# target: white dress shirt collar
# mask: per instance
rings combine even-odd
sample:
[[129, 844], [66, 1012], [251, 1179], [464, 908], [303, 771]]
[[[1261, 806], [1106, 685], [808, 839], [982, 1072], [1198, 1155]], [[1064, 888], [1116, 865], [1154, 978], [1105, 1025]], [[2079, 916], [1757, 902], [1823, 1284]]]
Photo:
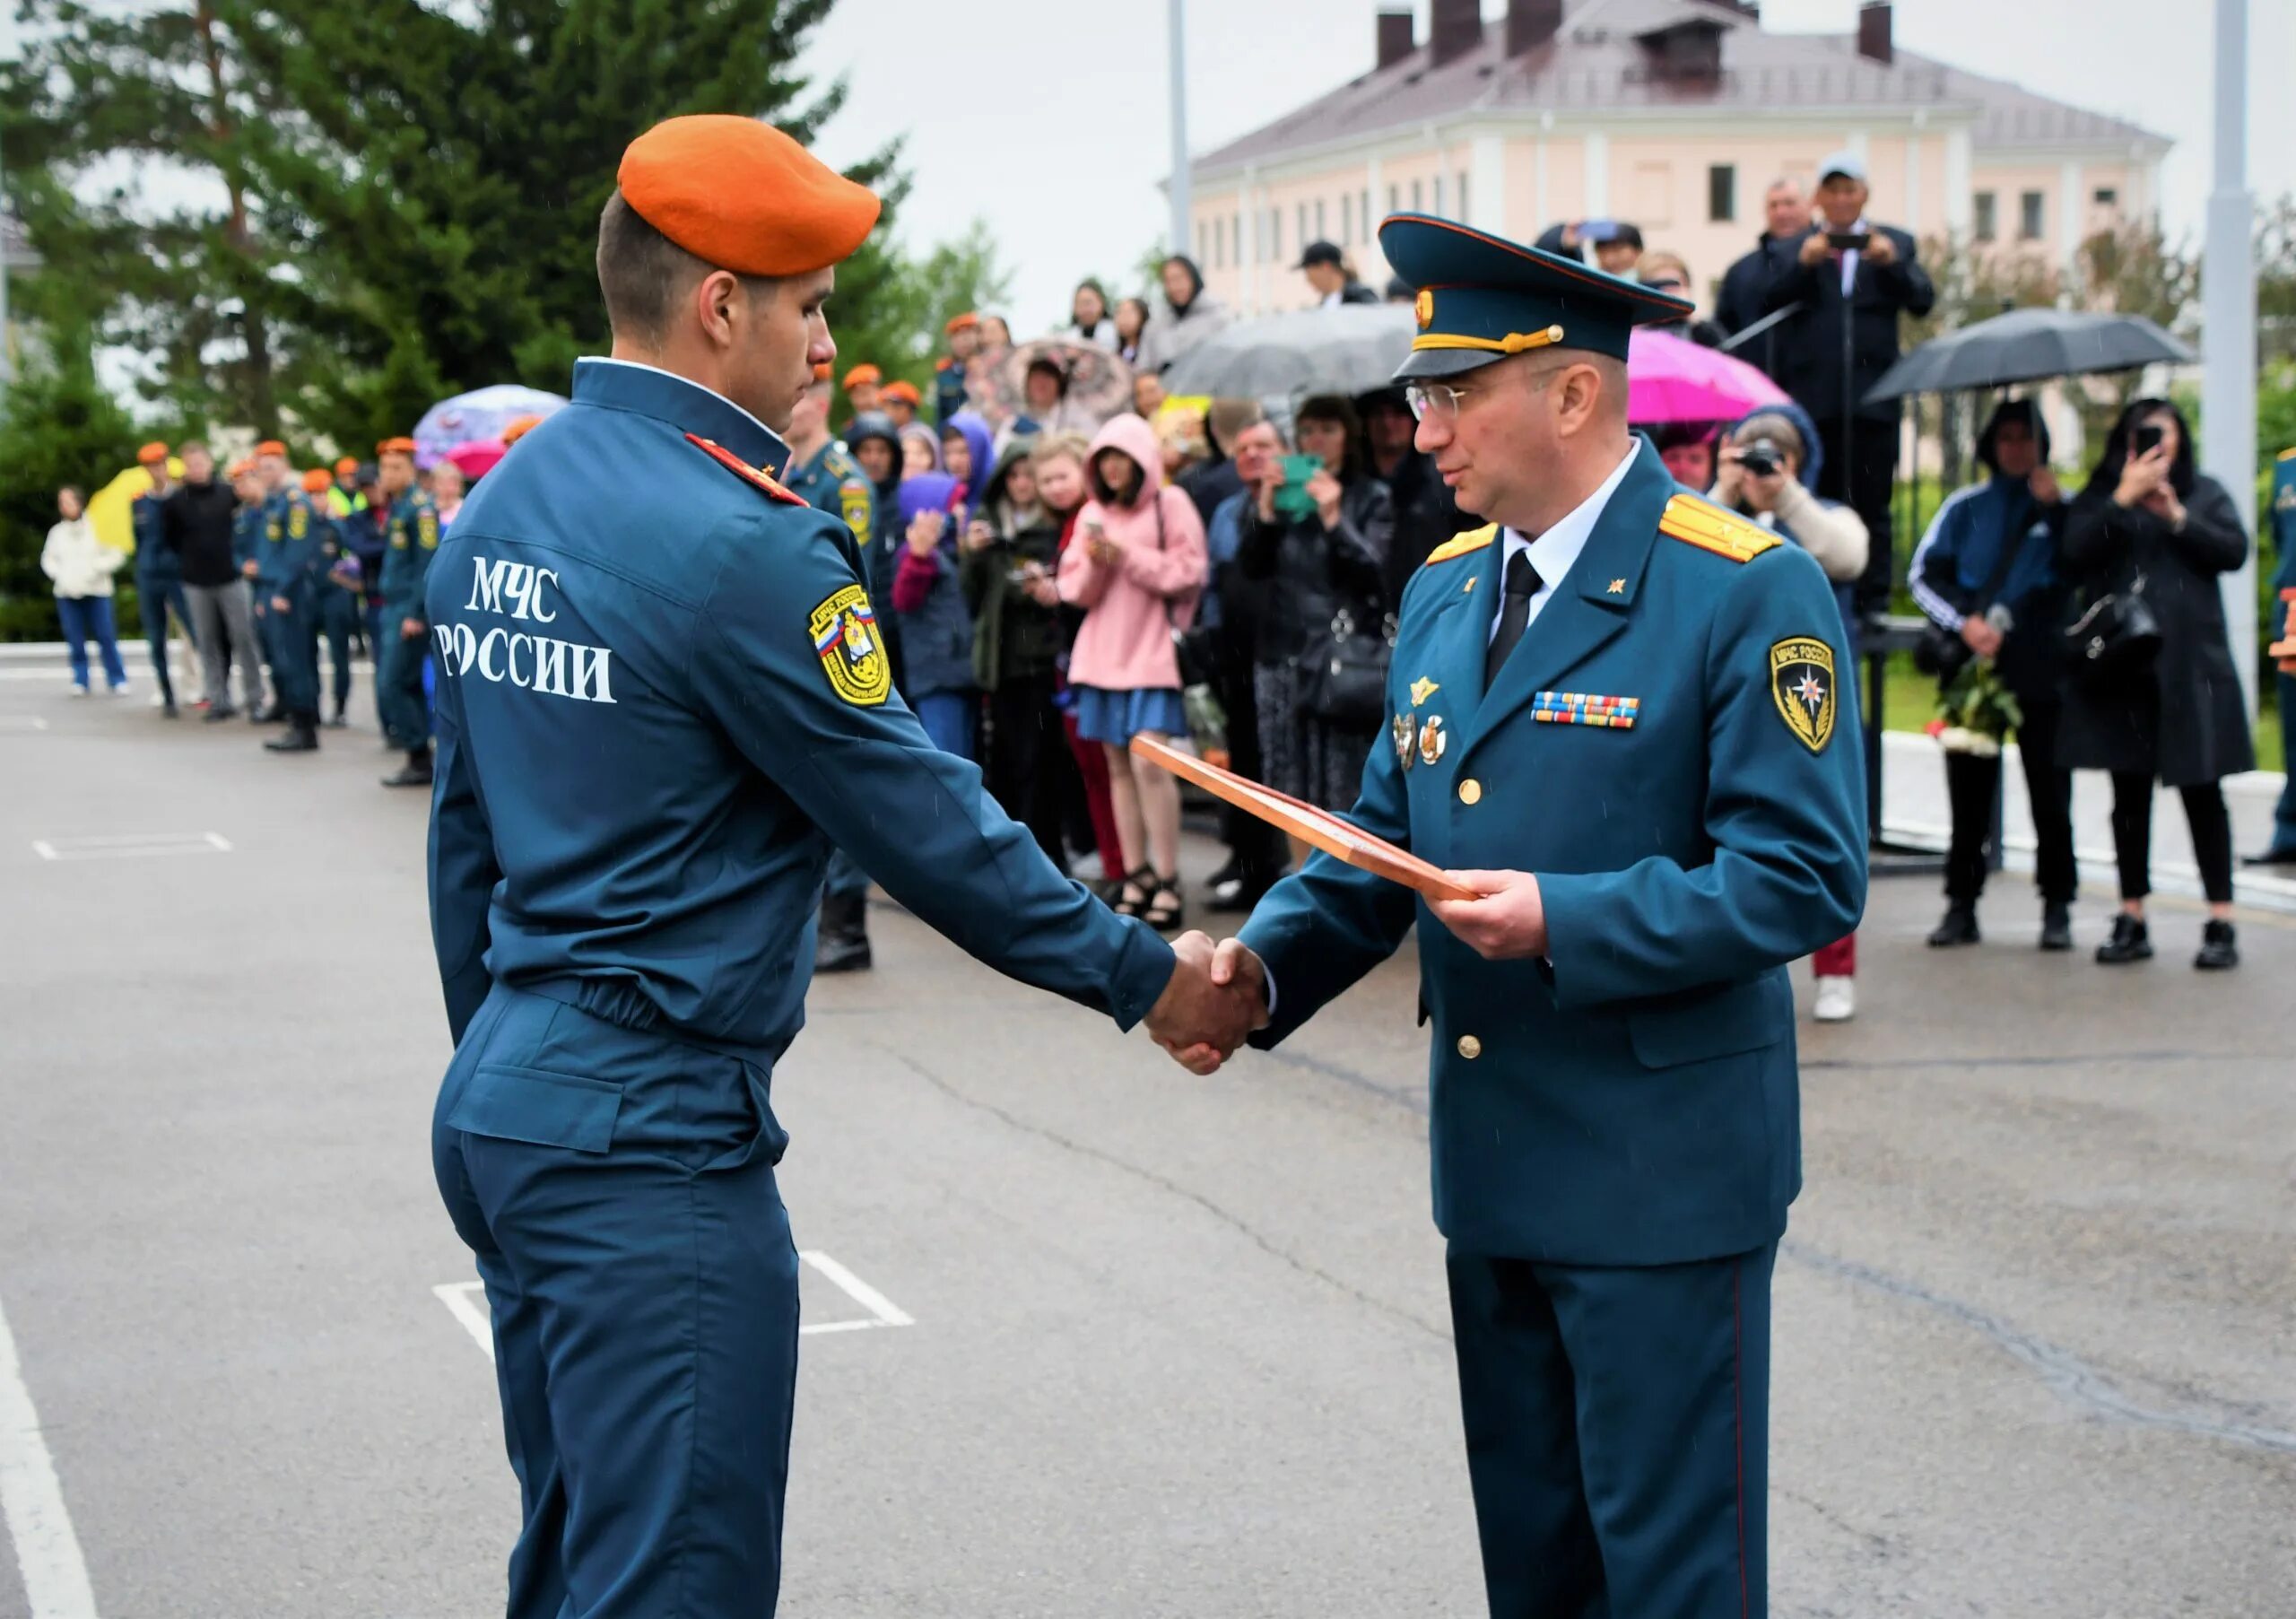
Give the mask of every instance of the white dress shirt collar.
[[[1640, 452], [1640, 440], [1631, 440], [1626, 456], [1598, 488], [1534, 541], [1508, 527], [1502, 531], [1501, 581], [1516, 551], [1527, 551], [1543, 583], [1541, 590], [1532, 599], [1529, 616], [1533, 622], [1577, 561], [1601, 516]], [[1492, 593], [1499, 598], [1491, 625], [1492, 635], [1496, 635], [1500, 614], [1504, 610], [1504, 589]]]

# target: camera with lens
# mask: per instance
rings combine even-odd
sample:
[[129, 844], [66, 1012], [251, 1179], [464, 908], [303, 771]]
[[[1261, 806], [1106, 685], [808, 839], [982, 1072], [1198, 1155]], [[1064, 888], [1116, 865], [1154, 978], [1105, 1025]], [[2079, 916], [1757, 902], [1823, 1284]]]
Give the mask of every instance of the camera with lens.
[[1783, 459], [1778, 448], [1771, 440], [1762, 440], [1747, 446], [1740, 451], [1739, 461], [1745, 475], [1765, 477], [1774, 476], [1783, 470]]

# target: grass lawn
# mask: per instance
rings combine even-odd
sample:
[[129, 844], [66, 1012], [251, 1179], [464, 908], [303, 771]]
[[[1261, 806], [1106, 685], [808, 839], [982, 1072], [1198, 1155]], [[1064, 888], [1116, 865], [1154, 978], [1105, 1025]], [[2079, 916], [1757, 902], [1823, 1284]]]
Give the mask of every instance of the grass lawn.
[[[1935, 680], [1915, 668], [1910, 653], [1893, 654], [1888, 664], [1883, 691], [1883, 724], [1886, 730], [1921, 731], [1936, 713], [1936, 688]], [[2258, 769], [2270, 771], [2286, 770], [2278, 721], [2268, 690], [2266, 704], [2257, 728], [2256, 740]]]

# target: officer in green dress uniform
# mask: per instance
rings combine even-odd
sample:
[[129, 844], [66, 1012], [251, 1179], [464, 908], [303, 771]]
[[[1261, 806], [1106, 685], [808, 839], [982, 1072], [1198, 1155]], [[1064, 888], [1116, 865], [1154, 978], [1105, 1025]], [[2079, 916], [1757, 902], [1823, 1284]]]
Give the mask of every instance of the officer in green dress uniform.
[[1437, 549], [1405, 589], [1387, 694], [1392, 723], [1366, 765], [1354, 821], [1448, 870], [1482, 898], [1435, 902], [1322, 855], [1271, 891], [1214, 966], [1272, 1003], [1256, 1044], [1279, 1042], [1419, 929], [1422, 1022], [1431, 1023], [1433, 1214], [1445, 1236], [1466, 1449], [1493, 1615], [1724, 1616], [1764, 1611], [1769, 1292], [1775, 1249], [1800, 1179], [1794, 1007], [1786, 964], [1853, 929], [1865, 901], [1864, 786], [1841, 623], [1830, 585], [1808, 554], [1678, 485], [1627, 422], [1625, 353], [1631, 327], [1687, 314], [1686, 304], [1575, 263], [1438, 219], [1400, 214], [1381, 227], [1387, 258], [1417, 289], [1418, 338], [1400, 374], [1421, 421], [1418, 439], [1465, 510], [1492, 522]]
[[404, 765], [381, 781], [389, 788], [428, 787], [434, 781], [430, 717], [422, 684], [422, 666], [428, 651], [429, 623], [422, 596], [427, 570], [440, 541], [440, 526], [435, 501], [416, 482], [415, 441], [409, 437], [384, 440], [378, 447], [378, 499], [388, 503], [388, 520], [380, 582], [381, 609], [376, 676], [378, 701], [387, 743], [406, 753]]

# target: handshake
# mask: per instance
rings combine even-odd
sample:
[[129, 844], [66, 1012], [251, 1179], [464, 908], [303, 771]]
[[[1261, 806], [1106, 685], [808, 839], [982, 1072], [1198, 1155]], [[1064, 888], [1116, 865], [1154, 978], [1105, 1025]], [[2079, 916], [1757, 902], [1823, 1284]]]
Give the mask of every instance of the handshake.
[[1252, 1032], [1269, 1022], [1266, 976], [1261, 961], [1237, 939], [1215, 943], [1204, 933], [1192, 931], [1177, 939], [1174, 947], [1178, 961], [1170, 981], [1144, 1020], [1151, 1037], [1192, 1073], [1207, 1075], [1218, 1070]]

